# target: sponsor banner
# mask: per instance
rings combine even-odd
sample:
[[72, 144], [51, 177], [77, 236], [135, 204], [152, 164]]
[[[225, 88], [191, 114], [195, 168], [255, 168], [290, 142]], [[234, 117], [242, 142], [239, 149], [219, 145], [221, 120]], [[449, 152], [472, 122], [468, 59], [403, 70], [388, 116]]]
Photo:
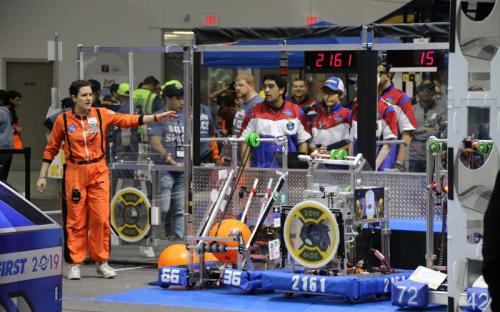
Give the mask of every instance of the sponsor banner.
[[27, 251], [3, 254], [0, 254], [0, 285], [10, 283], [59, 275], [62, 275], [62, 265], [63, 261], [62, 256], [62, 247], [53, 247], [51, 248], [47, 248]]

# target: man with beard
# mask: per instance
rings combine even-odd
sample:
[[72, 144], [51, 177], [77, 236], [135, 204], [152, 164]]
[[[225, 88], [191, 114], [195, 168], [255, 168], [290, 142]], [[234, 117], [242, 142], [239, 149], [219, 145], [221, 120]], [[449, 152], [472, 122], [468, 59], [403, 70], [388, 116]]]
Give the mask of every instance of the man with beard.
[[238, 75], [235, 80], [235, 92], [237, 97], [242, 103], [239, 109], [236, 113], [233, 120], [233, 133], [238, 136], [239, 135], [246, 112], [251, 109], [254, 105], [263, 101], [263, 99], [256, 93], [254, 85], [254, 78], [251, 74], [247, 73], [243, 73]]
[[432, 80], [424, 80], [417, 88], [417, 104], [414, 108], [415, 117], [418, 124], [419, 125], [413, 134], [414, 136], [410, 146], [409, 167], [411, 172], [426, 172], [426, 144], [427, 140], [430, 136], [434, 136], [440, 138], [441, 129], [443, 129], [446, 123], [447, 115], [447, 109], [445, 104], [440, 99], [440, 94], [437, 93], [435, 85]]

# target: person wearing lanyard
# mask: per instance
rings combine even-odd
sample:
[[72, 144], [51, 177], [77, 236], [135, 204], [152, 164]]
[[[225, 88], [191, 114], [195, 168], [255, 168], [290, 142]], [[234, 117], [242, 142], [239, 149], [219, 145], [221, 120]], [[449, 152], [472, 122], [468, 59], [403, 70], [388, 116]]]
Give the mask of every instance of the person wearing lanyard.
[[[177, 112], [177, 118], [167, 121], [155, 124], [148, 127], [148, 133], [151, 146], [154, 151], [160, 155], [160, 164], [183, 167], [184, 153], [184, 116], [182, 112], [184, 102], [183, 97], [184, 92], [182, 84], [176, 80], [171, 83], [166, 83], [162, 93], [162, 96], [165, 101], [165, 109]], [[172, 239], [182, 239], [184, 232], [184, 222], [183, 218], [184, 210], [184, 176], [181, 167], [176, 170], [165, 170], [161, 172], [160, 183], [160, 204], [163, 224], [166, 237]]]
[[46, 176], [50, 163], [58, 153], [64, 140], [65, 164], [63, 191], [63, 218], [65, 233], [65, 260], [70, 263], [67, 275], [68, 279], [80, 279], [80, 273], [79, 266], [86, 258], [89, 249], [91, 259], [96, 262], [98, 274], [108, 279], [116, 276], [115, 270], [108, 265], [110, 234], [110, 211], [109, 207], [110, 187], [110, 178], [105, 156], [106, 136], [107, 129], [112, 126], [125, 127], [136, 127], [140, 125], [176, 118], [177, 113], [170, 111], [152, 115], [137, 115], [119, 114], [105, 108], [92, 108], [93, 98], [90, 82], [82, 80], [77, 80], [72, 83], [69, 90], [75, 105], [72, 109], [60, 114], [55, 120], [49, 140], [43, 153], [43, 160], [39, 177], [36, 184], [39, 192], [44, 192], [47, 183]]

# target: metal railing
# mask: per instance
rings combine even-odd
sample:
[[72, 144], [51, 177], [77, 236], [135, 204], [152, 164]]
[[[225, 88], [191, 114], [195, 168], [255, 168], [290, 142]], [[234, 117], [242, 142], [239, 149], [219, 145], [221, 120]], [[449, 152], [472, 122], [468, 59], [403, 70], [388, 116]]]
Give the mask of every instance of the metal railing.
[[24, 155], [24, 159], [25, 183], [25, 198], [29, 201], [31, 196], [30, 187], [30, 179], [31, 167], [30, 163], [31, 159], [31, 149], [30, 147], [26, 147], [22, 149], [0, 149], [0, 154], [22, 154]]

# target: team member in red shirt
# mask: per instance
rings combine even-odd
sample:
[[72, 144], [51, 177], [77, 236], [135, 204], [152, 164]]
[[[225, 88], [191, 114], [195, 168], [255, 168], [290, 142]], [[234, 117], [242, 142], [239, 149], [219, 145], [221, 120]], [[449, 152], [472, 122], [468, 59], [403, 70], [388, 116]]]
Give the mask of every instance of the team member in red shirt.
[[395, 166], [403, 171], [405, 170], [404, 165], [405, 164], [407, 151], [411, 143], [414, 130], [418, 127], [411, 100], [407, 94], [401, 90], [395, 87], [393, 81], [394, 73], [390, 72], [391, 65], [387, 63], [383, 63], [378, 66], [378, 77], [379, 81], [378, 86], [381, 100], [387, 104], [393, 106], [397, 116], [398, 128], [401, 138], [407, 145], [400, 145]]
[[[265, 102], [256, 104], [246, 112], [241, 131], [243, 137], [249, 133], [257, 133], [263, 138], [279, 138], [286, 137], [288, 141], [288, 152], [306, 154], [308, 149], [307, 142], [311, 137], [306, 129], [303, 111], [296, 105], [282, 98], [286, 91], [286, 82], [281, 76], [274, 74], [268, 74], [263, 77], [263, 87], [265, 91]], [[242, 152], [242, 159], [246, 159], [246, 153], [251, 153], [251, 163], [253, 167], [270, 168], [280, 167], [282, 164], [282, 149], [281, 145], [271, 142], [261, 142], [259, 146], [251, 149], [244, 148]]]
[[312, 122], [315, 116], [317, 116], [319, 106], [313, 97], [308, 94], [308, 89], [305, 80], [301, 78], [296, 78], [293, 82], [291, 91], [292, 95], [289, 99], [292, 103], [297, 104], [304, 112], [307, 122], [308, 128], [311, 128]]
[[296, 104], [303, 109], [306, 114], [309, 110], [314, 109], [316, 102], [313, 97], [308, 94], [308, 89], [306, 85], [305, 80], [301, 78], [297, 78], [293, 80], [292, 89], [291, 91], [292, 95], [289, 99], [292, 102]]
[[323, 102], [319, 110], [318, 116], [313, 120], [312, 127], [312, 138], [310, 142], [310, 146], [314, 153], [328, 151], [341, 148], [347, 149], [350, 142], [349, 140], [351, 117], [351, 110], [344, 107], [341, 102], [345, 91], [343, 81], [339, 78], [334, 76], [327, 79], [321, 89], [324, 94], [323, 98]]
[[[377, 113], [376, 117], [377, 127], [376, 134], [377, 140], [395, 140], [398, 136], [397, 117], [394, 106], [386, 104], [379, 95], [377, 105]], [[397, 152], [396, 145], [385, 144], [377, 147], [376, 167], [375, 168], [376, 171], [382, 171], [393, 168], [396, 160]], [[356, 155], [357, 151], [356, 141], [357, 143], [357, 113], [358, 109], [357, 107], [358, 103], [356, 101], [353, 105], [350, 136], [351, 138], [353, 150], [352, 154]]]

